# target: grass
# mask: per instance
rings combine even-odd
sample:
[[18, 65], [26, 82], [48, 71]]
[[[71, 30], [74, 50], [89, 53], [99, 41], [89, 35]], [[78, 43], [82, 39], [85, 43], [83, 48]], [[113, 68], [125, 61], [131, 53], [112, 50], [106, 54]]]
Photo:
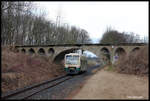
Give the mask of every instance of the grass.
[[111, 71], [115, 71], [115, 66], [111, 64], [110, 64], [105, 67], [106, 69], [104, 70]]
[[112, 69], [114, 68], [110, 65], [109, 65], [107, 70], [110, 71], [114, 70]]

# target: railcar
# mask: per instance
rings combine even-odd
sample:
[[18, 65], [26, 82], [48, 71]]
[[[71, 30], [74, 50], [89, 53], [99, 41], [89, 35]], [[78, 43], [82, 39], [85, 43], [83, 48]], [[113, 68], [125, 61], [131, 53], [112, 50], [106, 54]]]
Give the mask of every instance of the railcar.
[[87, 60], [85, 56], [81, 55], [78, 53], [68, 53], [70, 54], [66, 54], [65, 57], [65, 64], [64, 62], [65, 67], [66, 68], [64, 68], [68, 75], [69, 74], [78, 74], [82, 72], [85, 72], [87, 69]]

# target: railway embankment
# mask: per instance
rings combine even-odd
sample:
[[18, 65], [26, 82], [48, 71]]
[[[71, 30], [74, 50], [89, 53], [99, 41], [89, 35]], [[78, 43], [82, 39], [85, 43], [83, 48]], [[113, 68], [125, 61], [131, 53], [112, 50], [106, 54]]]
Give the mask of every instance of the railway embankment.
[[64, 74], [65, 73], [62, 66], [61, 65], [57, 65], [51, 62], [50, 58], [35, 56], [26, 55], [22, 53], [17, 53], [16, 50], [11, 47], [2, 47], [2, 52], [1, 63], [2, 61], [1, 68], [2, 78], [1, 85], [2, 93], [5, 93], [9, 91], [14, 90], [30, 85], [37, 83], [44, 82], [42, 81], [48, 80], [52, 78], [54, 78]]

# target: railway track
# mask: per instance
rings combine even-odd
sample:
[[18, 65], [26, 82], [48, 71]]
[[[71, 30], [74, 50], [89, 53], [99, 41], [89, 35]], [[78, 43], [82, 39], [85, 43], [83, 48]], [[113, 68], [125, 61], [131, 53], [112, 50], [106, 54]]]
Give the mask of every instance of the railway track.
[[29, 87], [26, 87], [26, 88], [15, 91], [2, 95], [2, 97], [1, 98], [5, 100], [6, 99], [27, 99], [32, 96], [42, 91], [56, 86], [72, 78], [73, 78], [73, 76], [63, 75], [65, 76], [58, 77], [52, 80], [50, 80], [43, 82], [39, 84], [33, 85]]

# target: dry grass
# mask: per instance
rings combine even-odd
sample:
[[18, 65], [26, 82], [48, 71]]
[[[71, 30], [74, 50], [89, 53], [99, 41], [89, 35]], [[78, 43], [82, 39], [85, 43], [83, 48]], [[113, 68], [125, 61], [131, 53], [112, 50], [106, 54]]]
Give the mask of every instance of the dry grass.
[[14, 90], [18, 88], [22, 88], [22, 87], [36, 83], [43, 82], [41, 81], [47, 80], [51, 78], [53, 78], [60, 75], [64, 74], [63, 66], [57, 65], [53, 63], [52, 62], [49, 58], [36, 56], [32, 57], [28, 55], [26, 55], [22, 53], [17, 53], [15, 49], [11, 47], [2, 47], [2, 69], [1, 67], [2, 73], [2, 92], [6, 92], [12, 90]]
[[144, 48], [139, 50], [139, 51], [131, 53], [129, 56], [124, 56], [120, 57], [120, 58], [116, 66], [117, 66], [116, 70], [121, 73], [133, 74], [138, 75], [144, 76], [142, 75], [147, 75], [149, 74], [148, 69], [149, 69], [148, 56], [149, 56], [148, 53], [148, 47], [146, 47]]

